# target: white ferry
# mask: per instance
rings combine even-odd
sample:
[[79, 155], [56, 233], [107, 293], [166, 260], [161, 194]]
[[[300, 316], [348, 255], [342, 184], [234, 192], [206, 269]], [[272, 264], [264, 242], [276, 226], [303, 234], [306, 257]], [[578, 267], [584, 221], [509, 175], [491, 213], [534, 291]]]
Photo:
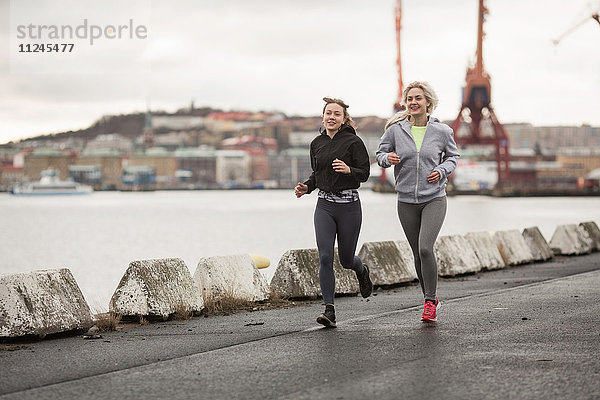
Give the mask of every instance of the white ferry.
[[11, 188], [10, 193], [14, 195], [71, 195], [92, 193], [93, 189], [91, 186], [75, 182], [70, 180], [64, 181], [58, 177], [58, 171], [53, 169], [50, 169], [42, 171], [42, 178], [36, 182], [28, 182], [16, 185]]

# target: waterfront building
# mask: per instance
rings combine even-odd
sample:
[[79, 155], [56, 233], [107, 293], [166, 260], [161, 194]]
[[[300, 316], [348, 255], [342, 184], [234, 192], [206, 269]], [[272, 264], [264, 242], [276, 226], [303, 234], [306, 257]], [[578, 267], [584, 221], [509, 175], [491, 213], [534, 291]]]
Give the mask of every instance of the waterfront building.
[[79, 167], [84, 167], [88, 168], [99, 167], [101, 176], [100, 189], [118, 189], [121, 187], [123, 171], [123, 157], [122, 153], [115, 149], [97, 148], [87, 149], [77, 157], [75, 165]]
[[24, 155], [24, 176], [26, 180], [32, 181], [40, 179], [44, 170], [52, 168], [58, 171], [60, 180], [66, 180], [69, 176], [69, 166], [75, 163], [76, 156], [72, 153], [61, 152], [55, 149], [41, 148], [37, 148], [32, 153]]
[[123, 171], [122, 184], [122, 190], [133, 191], [147, 191], [156, 189], [156, 171], [154, 167], [145, 165], [126, 166]]
[[0, 165], [0, 191], [7, 191], [14, 185], [23, 182], [24, 176], [23, 167], [17, 167], [7, 163]]
[[456, 191], [463, 192], [491, 191], [497, 183], [497, 165], [495, 161], [477, 161], [466, 159], [462, 157], [458, 161], [458, 165], [452, 175], [452, 183], [453, 187]]
[[221, 142], [221, 148], [224, 150], [240, 150], [248, 153], [250, 160], [250, 182], [263, 182], [271, 179], [268, 153], [277, 153], [278, 147], [277, 139], [261, 137], [257, 136], [246, 135], [244, 136], [226, 139]]
[[511, 148], [533, 148], [538, 147], [543, 151], [554, 151], [559, 148], [564, 147], [577, 147], [600, 148], [600, 127], [593, 127], [588, 125], [576, 126], [551, 126], [545, 127], [535, 126], [525, 123], [519, 124], [505, 124], [504, 126], [508, 136]]
[[102, 189], [103, 176], [102, 175], [102, 167], [99, 165], [69, 165], [69, 175], [70, 179], [76, 182], [91, 186], [96, 190]]
[[0, 146], [0, 165], [12, 165], [15, 155], [19, 152], [17, 149], [11, 148], [1, 148]]
[[581, 177], [585, 177], [592, 171], [600, 168], [600, 148], [594, 150], [590, 149], [582, 149], [578, 152], [574, 151], [561, 151], [561, 153], [556, 155], [557, 162], [561, 163], [563, 167], [569, 171], [572, 176]]
[[187, 175], [186, 182], [196, 184], [200, 187], [205, 187], [210, 188], [216, 186], [216, 152], [215, 148], [202, 147], [198, 148], [189, 148], [179, 149], [174, 152], [176, 160], [178, 177], [183, 175], [182, 171], [187, 171], [191, 173], [191, 176]]
[[250, 155], [246, 152], [242, 150], [216, 150], [216, 181], [220, 186], [225, 187], [248, 186], [251, 182], [251, 172]]
[[312, 172], [312, 168], [310, 162], [309, 148], [290, 148], [282, 151], [278, 154], [271, 157], [271, 179], [276, 181], [280, 188], [293, 188], [299, 182], [303, 182], [309, 177]]
[[156, 186], [157, 189], [168, 188], [174, 185], [176, 181], [177, 160], [173, 153], [159, 147], [152, 147], [143, 152], [135, 153], [124, 159], [124, 163], [126, 167], [139, 166], [149, 167], [154, 170]]

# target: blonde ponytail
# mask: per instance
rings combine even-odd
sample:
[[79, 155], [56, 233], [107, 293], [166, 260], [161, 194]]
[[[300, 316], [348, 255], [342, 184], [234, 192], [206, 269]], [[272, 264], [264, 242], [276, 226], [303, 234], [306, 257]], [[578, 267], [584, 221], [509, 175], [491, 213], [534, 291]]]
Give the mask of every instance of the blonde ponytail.
[[396, 123], [409, 117], [408, 113], [408, 109], [403, 110], [405, 111], [400, 111], [398, 112], [393, 116], [389, 119], [385, 126], [385, 130], [386, 130], [392, 125]]

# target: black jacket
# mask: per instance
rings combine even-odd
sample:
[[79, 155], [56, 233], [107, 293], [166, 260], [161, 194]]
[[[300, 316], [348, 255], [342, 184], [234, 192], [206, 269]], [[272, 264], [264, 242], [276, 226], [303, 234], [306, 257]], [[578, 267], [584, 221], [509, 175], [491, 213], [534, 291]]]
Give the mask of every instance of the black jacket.
[[[332, 193], [338, 193], [343, 190], [359, 188], [361, 182], [365, 182], [368, 178], [370, 173], [370, 163], [367, 150], [362, 140], [356, 135], [356, 131], [351, 126], [344, 124], [331, 140], [325, 130], [311, 142], [310, 149], [311, 165], [313, 172], [305, 183], [308, 187], [308, 194], [316, 188]], [[350, 174], [339, 173], [334, 170], [332, 164], [336, 158], [345, 162], [350, 168]]]

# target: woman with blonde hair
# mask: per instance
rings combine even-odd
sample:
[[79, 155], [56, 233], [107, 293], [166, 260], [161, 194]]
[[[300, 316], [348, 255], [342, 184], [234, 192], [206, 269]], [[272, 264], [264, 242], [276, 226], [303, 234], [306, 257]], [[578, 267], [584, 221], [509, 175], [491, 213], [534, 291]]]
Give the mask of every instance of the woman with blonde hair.
[[397, 209], [399, 219], [412, 250], [414, 257], [415, 267], [424, 297], [424, 311], [421, 318], [423, 322], [437, 322], [437, 310], [440, 304], [436, 295], [438, 271], [433, 249], [436, 240], [446, 215], [447, 205], [445, 188], [448, 181], [448, 177], [456, 167], [459, 156], [452, 129], [430, 115], [438, 104], [438, 98], [431, 86], [426, 82], [416, 82], [409, 83], [403, 93], [403, 102], [407, 109], [394, 115], [386, 125], [376, 156], [378, 164], [385, 169], [394, 165], [395, 187], [398, 196]]
[[304, 183], [298, 183], [295, 189], [295, 194], [298, 198], [319, 188], [318, 197], [314, 215], [315, 232], [320, 261], [319, 278], [325, 309], [317, 318], [317, 322], [327, 327], [336, 327], [336, 322], [334, 306], [335, 278], [333, 266], [334, 256], [334, 244], [337, 237], [339, 259], [342, 267], [354, 270], [358, 279], [361, 295], [366, 298], [372, 293], [372, 285], [368, 268], [355, 253], [362, 221], [362, 211], [358, 191], [360, 184], [368, 179], [370, 171], [369, 157], [365, 145], [356, 133], [353, 122], [347, 110], [348, 106], [342, 100], [324, 97], [325, 105], [323, 109], [322, 122], [324, 127], [310, 144], [310, 155], [312, 174]]

